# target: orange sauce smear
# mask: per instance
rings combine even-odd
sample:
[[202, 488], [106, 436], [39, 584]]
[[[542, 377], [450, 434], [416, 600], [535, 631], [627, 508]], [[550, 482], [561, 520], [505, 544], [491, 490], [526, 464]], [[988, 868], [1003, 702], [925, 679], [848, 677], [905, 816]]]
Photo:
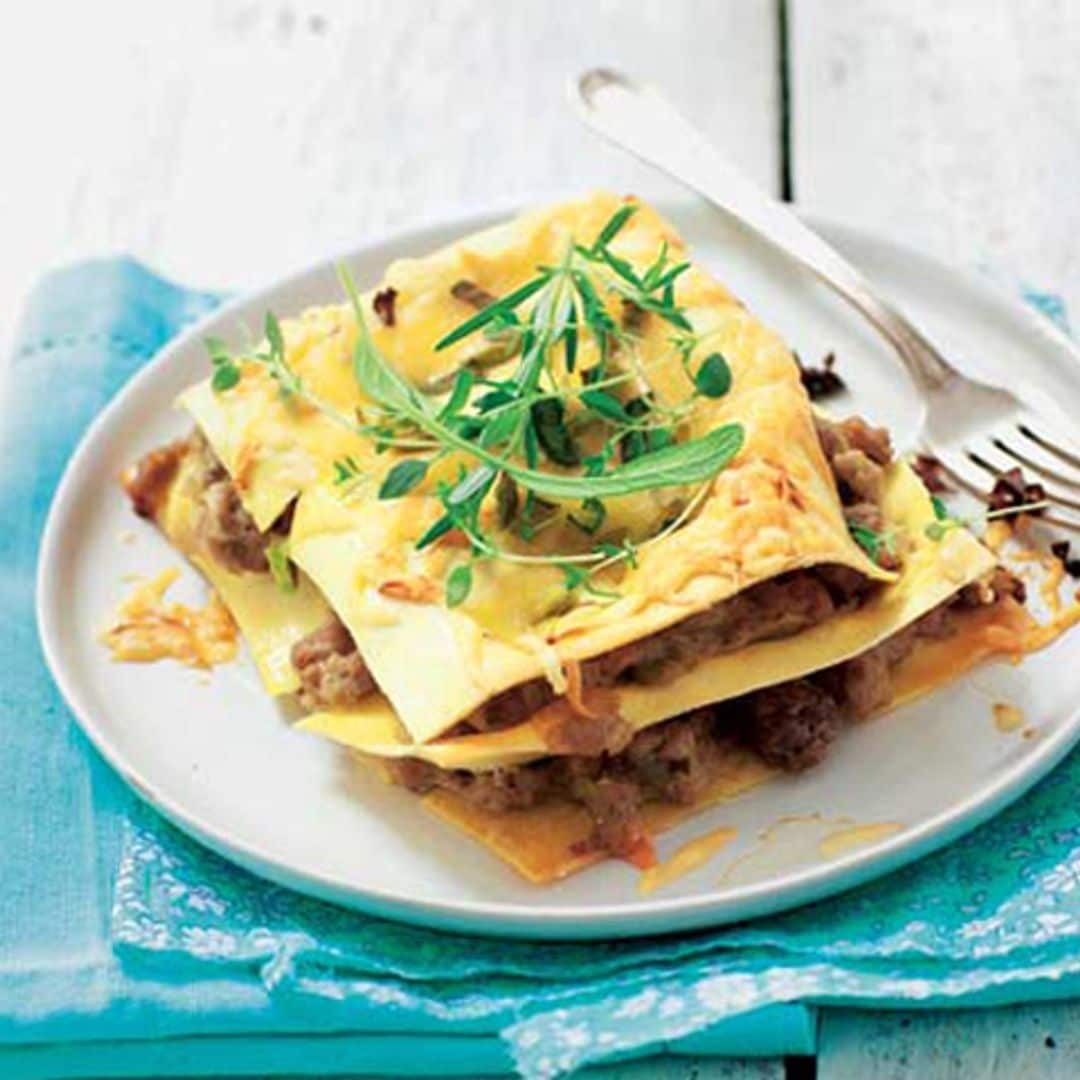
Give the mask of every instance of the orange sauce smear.
[[721, 827], [712, 830], [683, 844], [666, 860], [644, 871], [639, 878], [638, 891], [643, 895], [649, 895], [657, 889], [668, 885], [699, 868], [735, 839], [738, 830], [728, 827]]

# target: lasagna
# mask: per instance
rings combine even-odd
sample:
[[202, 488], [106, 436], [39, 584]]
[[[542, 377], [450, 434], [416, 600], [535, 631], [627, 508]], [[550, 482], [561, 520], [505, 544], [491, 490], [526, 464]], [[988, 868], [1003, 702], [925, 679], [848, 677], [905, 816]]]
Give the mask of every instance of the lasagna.
[[242, 630], [270, 695], [295, 697], [301, 730], [336, 741], [539, 884], [612, 856], [648, 865], [655, 835], [705, 806], [774, 774], [816, 766], [846, 725], [901, 703], [1014, 641], [1027, 625], [1020, 586], [893, 453], [888, 433], [859, 417], [833, 417], [814, 410], [792, 351], [690, 256], [675, 230], [644, 203], [603, 193], [526, 214], [424, 257], [394, 262], [379, 285], [360, 295], [344, 272], [345, 300], [266, 325], [266, 341], [236, 353], [210, 340], [211, 376], [180, 396], [195, 425], [189, 437], [148, 453], [125, 477], [130, 498], [209, 579]]

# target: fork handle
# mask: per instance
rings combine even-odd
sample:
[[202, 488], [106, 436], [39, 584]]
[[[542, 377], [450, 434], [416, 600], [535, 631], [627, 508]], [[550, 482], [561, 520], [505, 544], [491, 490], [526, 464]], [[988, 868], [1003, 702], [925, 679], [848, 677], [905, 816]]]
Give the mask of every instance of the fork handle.
[[802, 263], [852, 305], [893, 345], [903, 364], [922, 389], [939, 387], [956, 372], [905, 317], [881, 299], [855, 268], [783, 204], [772, 198], [742, 176], [690, 122], [651, 86], [637, 84], [622, 73], [595, 68], [583, 74], [571, 88], [572, 97], [585, 122], [604, 137], [685, 184]]

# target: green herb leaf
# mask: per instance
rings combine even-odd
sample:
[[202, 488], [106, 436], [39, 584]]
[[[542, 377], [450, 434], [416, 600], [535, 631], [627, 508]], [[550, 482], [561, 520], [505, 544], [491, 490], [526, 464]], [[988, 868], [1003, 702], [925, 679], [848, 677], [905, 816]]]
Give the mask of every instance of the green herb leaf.
[[692, 263], [684, 262], [673, 267], [664, 273], [657, 281], [655, 287], [662, 287], [666, 290], [671, 289], [671, 293], [665, 296], [665, 302], [673, 304], [674, 300], [673, 291], [673, 284], [677, 278], [685, 272], [690, 269]]
[[441, 420], [445, 420], [459, 413], [468, 402], [473, 387], [475, 383], [475, 377], [469, 368], [463, 368], [457, 372], [450, 395], [439, 414]]
[[446, 499], [447, 505], [451, 507], [460, 507], [474, 498], [482, 499], [490, 489], [497, 476], [497, 470], [488, 464], [473, 469], [452, 489]]
[[525, 460], [529, 469], [536, 470], [539, 463], [540, 448], [537, 433], [533, 419], [531, 417], [524, 430], [523, 443]]
[[513, 408], [505, 411], [496, 416], [484, 427], [479, 443], [486, 448], [498, 446], [508, 441], [515, 433], [519, 422], [520, 408]]
[[422, 550], [430, 545], [457, 526], [457, 520], [451, 515], [447, 514], [440, 518], [427, 529], [416, 542], [415, 546], [417, 550]]
[[502, 318], [541, 289], [549, 280], [551, 272], [545, 272], [536, 278], [492, 304], [461, 324], [438, 341], [435, 345], [435, 351], [439, 351], [470, 335], [496, 318]]
[[237, 385], [241, 377], [241, 371], [231, 360], [216, 365], [211, 378], [211, 386], [214, 392], [218, 393], [226, 391]]
[[430, 462], [420, 458], [407, 458], [396, 463], [386, 475], [378, 491], [378, 499], [389, 500], [399, 498], [420, 484], [425, 478]]
[[555, 498], [606, 498], [659, 487], [687, 485], [710, 478], [732, 461], [742, 447], [745, 435], [742, 424], [726, 424], [703, 436], [644, 455], [599, 476], [568, 476], [527, 471], [510, 464], [503, 466], [520, 483], [539, 494]]
[[931, 501], [935, 517], [939, 521], [945, 521], [950, 517], [948, 509], [942, 500], [936, 495], [931, 495]]
[[265, 333], [269, 344], [273, 353], [280, 357], [284, 357], [284, 342], [279, 323], [276, 317], [273, 313], [268, 311], [265, 316]]
[[631, 264], [626, 260], [615, 256], [605, 249], [601, 249], [600, 255], [610, 268], [622, 278], [637, 289], [643, 288], [643, 284], [635, 272]]
[[214, 392], [218, 393], [226, 391], [234, 387], [241, 380], [241, 369], [230, 353], [227, 346], [221, 339], [214, 337], [207, 337], [204, 341], [213, 369], [211, 380], [211, 387]]
[[359, 479], [362, 474], [361, 468], [352, 456], [346, 456], [343, 458], [335, 460], [333, 464], [335, 485], [341, 485]]
[[282, 592], [291, 593], [297, 589], [297, 583], [289, 556], [289, 542], [286, 537], [272, 542], [266, 547], [266, 556], [270, 572], [276, 585]]
[[627, 203], [618, 209], [604, 226], [592, 245], [592, 252], [598, 252], [609, 244], [621, 230], [632, 216], [636, 213], [638, 207], [636, 203]]
[[567, 372], [571, 373], [575, 370], [578, 345], [578, 337], [576, 317], [575, 314], [573, 321], [569, 323], [564, 333], [564, 347], [565, 365]]
[[664, 239], [653, 263], [646, 271], [642, 279], [642, 287], [650, 291], [656, 288], [661, 283], [661, 276], [667, 263], [668, 253], [668, 242]]
[[641, 430], [629, 430], [619, 441], [620, 458], [625, 463], [630, 462], [649, 452], [649, 443], [646, 433]]
[[652, 428], [647, 434], [650, 452], [654, 452], [675, 444], [675, 438], [672, 432], [666, 428]]
[[630, 540], [625, 538], [621, 543], [606, 541], [599, 542], [594, 545], [594, 551], [609, 560], [625, 560], [631, 568], [637, 568], [637, 548]]
[[569, 591], [573, 591], [582, 586], [589, 579], [589, 570], [578, 565], [566, 563], [559, 563], [559, 569], [563, 572], [565, 588]]
[[455, 566], [446, 579], [445, 592], [445, 600], [448, 608], [456, 607], [466, 600], [471, 591], [473, 578], [471, 565], [466, 563]]
[[570, 514], [567, 519], [588, 535], [596, 533], [603, 523], [606, 517], [606, 509], [602, 501], [596, 498], [584, 499], [581, 505], [582, 516]]
[[622, 403], [613, 395], [603, 390], [589, 389], [581, 392], [580, 397], [581, 402], [593, 411], [607, 419], [617, 422], [626, 422], [630, 419]]
[[699, 393], [706, 397], [714, 399], [722, 397], [727, 394], [731, 387], [732, 381], [732, 374], [726, 359], [718, 351], [707, 356], [694, 377], [694, 384]]
[[856, 524], [849, 523], [849, 531], [852, 537], [874, 562], [877, 563], [881, 543], [879, 534], [864, 526]]
[[530, 409], [531, 420], [538, 442], [550, 460], [558, 464], [569, 467], [580, 463], [580, 453], [565, 423], [565, 407], [561, 400], [553, 398], [546, 398], [535, 402]]
[[228, 363], [232, 363], [233, 359], [227, 345], [222, 339], [213, 336], [209, 336], [204, 339], [204, 345], [207, 351], [212, 364], [217, 365]]

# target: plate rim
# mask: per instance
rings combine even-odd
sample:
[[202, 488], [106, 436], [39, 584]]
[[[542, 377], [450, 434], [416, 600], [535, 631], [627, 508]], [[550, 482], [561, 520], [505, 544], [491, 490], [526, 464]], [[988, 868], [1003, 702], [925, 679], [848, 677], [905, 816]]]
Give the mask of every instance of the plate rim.
[[[586, 906], [570, 905], [553, 910], [538, 906], [494, 900], [430, 900], [299, 867], [231, 834], [229, 826], [209, 821], [178, 799], [156, 790], [98, 724], [61, 661], [56, 576], [49, 572], [61, 548], [64, 522], [79, 494], [78, 480], [118, 414], [177, 352], [185, 351], [211, 328], [261, 300], [375, 248], [415, 244], [435, 230], [471, 231], [499, 222], [520, 208], [516, 206], [442, 214], [382, 232], [342, 252], [319, 259], [227, 300], [173, 337], [116, 392], [83, 433], [54, 492], [40, 541], [35, 576], [35, 622], [48, 670], [76, 722], [95, 749], [139, 798], [187, 835], [256, 876], [338, 905], [413, 924], [486, 936], [555, 940], [591, 940], [661, 934], [718, 926], [788, 910], [848, 890], [927, 855], [981, 825], [1025, 793], [1056, 766], [1080, 738], [1080, 705], [1050, 736], [991, 781], [926, 820], [847, 855], [759, 882], [692, 897], [653, 898]], [[958, 279], [966, 291], [984, 298], [1026, 323], [1028, 329], [1075, 355], [1075, 345], [1050, 319], [1008, 295], [991, 281], [861, 226], [800, 211], [809, 223], [826, 234], [870, 244], [911, 263], [920, 263]], [[659, 200], [662, 205], [701, 205], [697, 199]]]

